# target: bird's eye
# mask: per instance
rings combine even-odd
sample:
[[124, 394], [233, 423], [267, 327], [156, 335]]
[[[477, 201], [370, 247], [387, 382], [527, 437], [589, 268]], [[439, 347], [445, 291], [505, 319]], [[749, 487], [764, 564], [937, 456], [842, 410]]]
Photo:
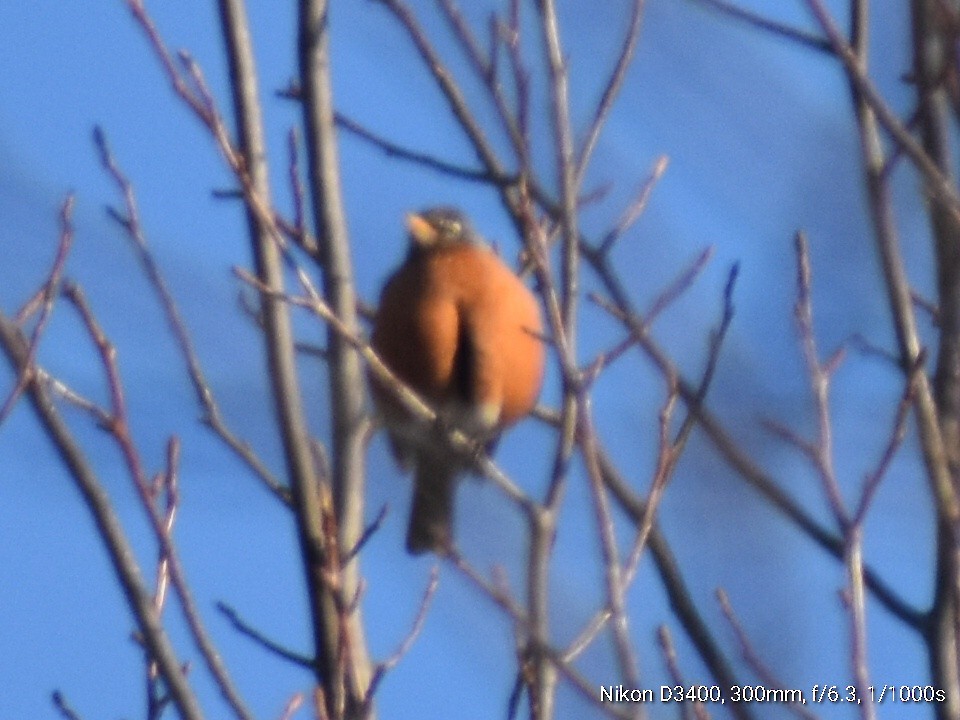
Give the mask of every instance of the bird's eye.
[[461, 223], [458, 220], [452, 219], [445, 222], [445, 230], [448, 234], [452, 236], [456, 236], [460, 234], [462, 229]]

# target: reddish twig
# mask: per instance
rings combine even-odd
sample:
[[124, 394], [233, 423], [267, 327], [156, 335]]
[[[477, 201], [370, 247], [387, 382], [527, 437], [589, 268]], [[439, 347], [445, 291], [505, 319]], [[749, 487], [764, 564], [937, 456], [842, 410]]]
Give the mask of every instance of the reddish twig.
[[291, 720], [296, 713], [303, 705], [305, 698], [303, 693], [295, 693], [290, 699], [285, 706], [283, 711], [278, 720]]
[[166, 561], [170, 579], [179, 599], [183, 614], [192, 636], [206, 663], [208, 670], [237, 716], [245, 720], [252, 717], [246, 708], [225, 667], [218, 651], [205, 629], [172, 539], [165, 530], [164, 521], [152, 498], [149, 483], [138, 451], [133, 443], [123, 386], [116, 358], [116, 350], [102, 329], [79, 286], [69, 283], [64, 290], [65, 296], [77, 310], [88, 333], [97, 348], [108, 385], [112, 418], [109, 428], [120, 450], [163, 557]]
[[[102, 486], [54, 405], [44, 383], [32, 381], [27, 389], [33, 408], [80, 491], [95, 521], [131, 610], [135, 618], [145, 645], [151, 655], [158, 663], [171, 699], [184, 720], [200, 720], [204, 715], [185, 677], [184, 671], [156, 613], [152, 594], [147, 589], [135, 559], [135, 553], [113, 508], [110, 498]], [[22, 372], [27, 360], [29, 345], [16, 326], [0, 313], [0, 345], [15, 371]]]
[[47, 276], [35, 298], [36, 302], [29, 303], [18, 314], [18, 323], [23, 323], [31, 312], [27, 307], [39, 305], [40, 315], [33, 328], [28, 345], [27, 358], [18, 376], [17, 383], [0, 407], [0, 426], [4, 422], [31, 380], [35, 371], [35, 360], [41, 338], [51, 316], [55, 300], [59, 293], [62, 276], [68, 255], [74, 239], [74, 231], [72, 217], [75, 197], [68, 194], [61, 207], [60, 214], [60, 238], [51, 268]]

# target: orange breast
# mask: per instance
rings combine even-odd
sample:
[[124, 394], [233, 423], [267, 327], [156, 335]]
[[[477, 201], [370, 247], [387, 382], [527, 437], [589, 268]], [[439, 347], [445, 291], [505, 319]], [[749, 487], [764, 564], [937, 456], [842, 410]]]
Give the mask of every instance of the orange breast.
[[[517, 421], [534, 407], [542, 382], [545, 354], [539, 305], [530, 291], [499, 258], [486, 248], [469, 245], [442, 248], [409, 260], [390, 278], [383, 292], [371, 341], [375, 350], [401, 379], [434, 403], [467, 399], [500, 407], [500, 428]], [[469, 398], [463, 398], [463, 344], [469, 344]], [[375, 395], [380, 402], [386, 401], [374, 384]]]

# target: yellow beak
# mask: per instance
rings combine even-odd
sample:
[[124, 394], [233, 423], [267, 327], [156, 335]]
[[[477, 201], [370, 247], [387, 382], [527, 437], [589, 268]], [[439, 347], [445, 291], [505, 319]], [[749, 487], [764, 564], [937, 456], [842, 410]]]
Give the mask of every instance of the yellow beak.
[[432, 224], [417, 213], [409, 213], [406, 217], [406, 224], [411, 237], [420, 247], [428, 247], [434, 244], [438, 237], [438, 231]]

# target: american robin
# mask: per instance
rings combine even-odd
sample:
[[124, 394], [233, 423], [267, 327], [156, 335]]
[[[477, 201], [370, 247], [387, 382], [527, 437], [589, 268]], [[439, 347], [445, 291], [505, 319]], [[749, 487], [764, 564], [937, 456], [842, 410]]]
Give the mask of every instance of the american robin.
[[[539, 302], [522, 282], [478, 237], [460, 212], [446, 206], [407, 215], [410, 246], [405, 261], [388, 280], [382, 292], [370, 343], [388, 367], [435, 409], [443, 427], [456, 428], [491, 450], [502, 431], [526, 415], [535, 405], [542, 382], [545, 358]], [[414, 419], [400, 407], [393, 394], [371, 377], [372, 394], [388, 431], [394, 455], [403, 468], [414, 470], [414, 494], [406, 544], [412, 555], [430, 551], [444, 554], [451, 548], [453, 501], [457, 476], [470, 468], [470, 459], [452, 450], [435, 425]]]

